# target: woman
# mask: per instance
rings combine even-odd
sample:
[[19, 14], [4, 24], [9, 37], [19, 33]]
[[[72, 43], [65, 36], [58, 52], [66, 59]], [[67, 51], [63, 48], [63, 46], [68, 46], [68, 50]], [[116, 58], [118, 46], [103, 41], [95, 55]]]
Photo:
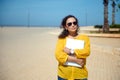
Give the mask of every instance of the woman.
[[[90, 52], [90, 44], [89, 37], [85, 35], [79, 34], [78, 33], [79, 28], [78, 23], [78, 21], [76, 17], [72, 15], [69, 15], [64, 18], [63, 19], [61, 23], [61, 26], [63, 29], [62, 33], [58, 36], [58, 39], [55, 52], [55, 56], [59, 64], [58, 67], [58, 80], [87, 80], [88, 74], [88, 72], [85, 65], [86, 65], [86, 58], [89, 56]], [[77, 49], [71, 49], [67, 47], [66, 48], [67, 39], [76, 40], [83, 41], [84, 43], [83, 48]], [[72, 62], [77, 64], [81, 66], [79, 67], [80, 66], [67, 65], [67, 62]], [[82, 44], [77, 44], [80, 45]]]

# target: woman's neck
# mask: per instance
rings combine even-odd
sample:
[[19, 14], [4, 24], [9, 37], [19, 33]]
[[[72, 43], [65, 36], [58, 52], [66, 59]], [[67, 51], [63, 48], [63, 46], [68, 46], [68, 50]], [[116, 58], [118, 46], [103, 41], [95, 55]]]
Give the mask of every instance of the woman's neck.
[[68, 37], [73, 38], [74, 38], [79, 34], [75, 33], [69, 33]]

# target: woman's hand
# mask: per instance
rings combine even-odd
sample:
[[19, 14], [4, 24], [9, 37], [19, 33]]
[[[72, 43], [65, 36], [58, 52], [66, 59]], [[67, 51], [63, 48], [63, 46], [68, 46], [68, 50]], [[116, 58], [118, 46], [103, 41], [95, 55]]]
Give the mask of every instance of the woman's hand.
[[66, 47], [62, 50], [69, 55], [70, 53], [70, 49]]
[[82, 66], [82, 68], [85, 64], [85, 59], [83, 58], [78, 59], [77, 57], [76, 62], [76, 63]]
[[67, 60], [71, 62], [74, 62], [82, 66], [82, 68], [85, 64], [86, 60], [87, 59], [81, 58], [78, 59], [75, 55], [73, 56], [68, 56], [68, 59]]
[[[84, 58], [78, 58], [74, 55], [70, 56], [69, 56], [68, 60], [69, 61], [75, 62], [76, 63], [82, 66], [83, 67], [84, 66], [86, 61], [85, 60]], [[64, 52], [68, 54], [68, 55], [70, 55], [70, 49], [66, 47], [63, 49]]]

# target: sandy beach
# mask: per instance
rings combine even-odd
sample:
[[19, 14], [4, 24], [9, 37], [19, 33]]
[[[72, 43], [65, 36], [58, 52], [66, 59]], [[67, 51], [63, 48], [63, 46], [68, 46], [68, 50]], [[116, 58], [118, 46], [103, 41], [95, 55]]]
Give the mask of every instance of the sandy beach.
[[[0, 28], [0, 80], [57, 80], [57, 62], [54, 56], [54, 52], [56, 44], [58, 34], [59, 34], [61, 30], [58, 28], [54, 28], [48, 27], [50, 28], [44, 27], [46, 28], [34, 27], [2, 27], [4, 28]], [[89, 73], [89, 80], [119, 80], [120, 78], [120, 57], [119, 53], [120, 49], [120, 38], [110, 38], [90, 37], [91, 45], [91, 54], [88, 58], [87, 61], [87, 65]]]

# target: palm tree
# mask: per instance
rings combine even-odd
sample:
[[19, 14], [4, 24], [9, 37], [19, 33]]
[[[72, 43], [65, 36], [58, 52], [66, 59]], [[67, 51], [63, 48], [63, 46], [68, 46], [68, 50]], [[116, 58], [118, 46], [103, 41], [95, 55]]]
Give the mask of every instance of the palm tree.
[[115, 0], [111, 0], [112, 2], [112, 25], [116, 24], [115, 23], [115, 8], [116, 4]]
[[118, 7], [120, 10], [120, 4], [119, 2]]
[[[117, 1], [120, 1], [118, 0], [111, 0], [112, 2], [112, 25], [116, 24], [115, 23], [115, 14], [116, 10], [115, 12], [116, 8], [116, 5]], [[118, 2], [117, 6], [120, 10], [120, 4]], [[118, 9], [117, 10], [118, 12]]]
[[104, 8], [104, 23], [103, 28], [103, 32], [109, 32], [108, 17], [108, 6], [109, 0], [103, 0]]

